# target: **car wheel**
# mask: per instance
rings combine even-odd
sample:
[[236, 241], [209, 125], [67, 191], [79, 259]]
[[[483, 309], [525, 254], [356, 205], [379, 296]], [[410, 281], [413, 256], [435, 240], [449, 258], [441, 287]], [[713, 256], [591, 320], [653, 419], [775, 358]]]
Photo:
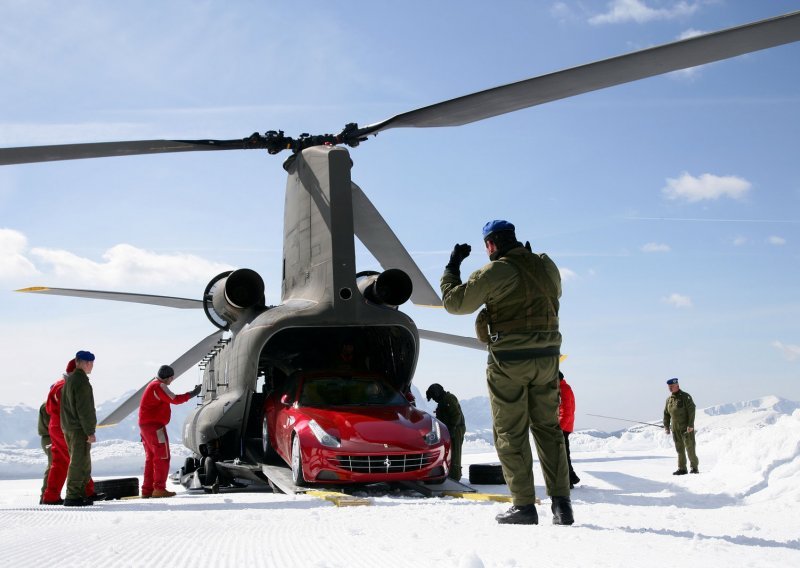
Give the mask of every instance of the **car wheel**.
[[302, 471], [302, 459], [301, 446], [299, 437], [296, 433], [293, 438], [292, 446], [291, 465], [293, 482], [297, 486], [304, 486], [307, 484]]
[[501, 466], [496, 464], [473, 464], [469, 466], [469, 481], [474, 484], [497, 485], [503, 485], [506, 483], [503, 474]]
[[265, 462], [275, 457], [276, 453], [272, 447], [269, 441], [269, 435], [268, 420], [266, 414], [265, 414], [262, 420], [262, 458]]

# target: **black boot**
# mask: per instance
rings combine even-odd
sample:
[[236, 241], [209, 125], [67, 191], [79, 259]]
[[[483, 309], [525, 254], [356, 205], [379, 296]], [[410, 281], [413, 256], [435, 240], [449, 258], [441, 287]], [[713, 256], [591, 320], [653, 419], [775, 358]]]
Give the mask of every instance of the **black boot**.
[[538, 514], [535, 505], [531, 504], [531, 505], [512, 506], [509, 510], [496, 516], [497, 522], [501, 524], [538, 524]]
[[553, 524], [558, 525], [572, 525], [574, 522], [574, 518], [570, 498], [567, 496], [552, 496], [551, 510], [553, 514]]
[[673, 471], [673, 475], [685, 475], [688, 473], [686, 469], [682, 469], [680, 468], [674, 472]]
[[698, 467], [693, 467], [690, 469], [690, 473], [693, 474], [698, 474], [699, 472], [699, 471]]
[[102, 501], [106, 499], [106, 493], [95, 493], [94, 494], [87, 497], [85, 498], [93, 502], [98, 501]]

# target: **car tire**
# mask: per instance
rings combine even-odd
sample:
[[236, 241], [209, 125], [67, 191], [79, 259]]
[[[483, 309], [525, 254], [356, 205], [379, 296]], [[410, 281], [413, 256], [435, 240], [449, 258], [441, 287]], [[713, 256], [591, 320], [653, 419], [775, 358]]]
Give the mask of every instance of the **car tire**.
[[127, 497], [132, 497], [139, 496], [139, 479], [135, 477], [130, 478], [122, 478], [97, 481], [94, 483], [95, 493], [105, 493], [105, 500], [115, 500]]
[[474, 484], [491, 485], [502, 485], [506, 484], [501, 465], [496, 464], [473, 464], [469, 466], [469, 481]]
[[276, 457], [276, 453], [269, 441], [268, 419], [265, 413], [262, 419], [262, 459], [265, 463], [270, 461]]
[[302, 450], [299, 435], [295, 434], [293, 438], [292, 446], [291, 465], [293, 483], [297, 486], [305, 486], [307, 483], [304, 477], [302, 467]]

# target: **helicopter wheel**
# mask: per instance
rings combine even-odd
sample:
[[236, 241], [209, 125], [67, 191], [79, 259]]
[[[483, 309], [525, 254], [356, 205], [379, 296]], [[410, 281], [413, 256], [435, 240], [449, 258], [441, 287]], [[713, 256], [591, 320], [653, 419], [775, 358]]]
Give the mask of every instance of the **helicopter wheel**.
[[214, 485], [218, 481], [218, 477], [216, 465], [214, 459], [210, 457], [204, 457], [201, 463], [203, 481], [203, 485], [208, 487]]
[[292, 473], [292, 480], [296, 486], [305, 486], [307, 483], [303, 475], [302, 466], [302, 461], [301, 446], [299, 436], [295, 434], [292, 445], [291, 465]]

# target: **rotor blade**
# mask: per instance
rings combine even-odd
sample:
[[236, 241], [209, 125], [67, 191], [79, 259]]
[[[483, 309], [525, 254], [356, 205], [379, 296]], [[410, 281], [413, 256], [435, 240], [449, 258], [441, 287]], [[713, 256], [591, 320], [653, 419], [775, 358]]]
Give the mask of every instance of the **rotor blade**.
[[471, 94], [403, 113], [361, 129], [361, 134], [366, 135], [396, 127], [441, 127], [461, 125], [588, 92], [682, 69], [693, 67], [800, 40], [800, 11], [773, 18], [702, 35], [509, 84]]
[[395, 268], [401, 269], [411, 278], [413, 286], [412, 294], [410, 298], [413, 303], [419, 305], [441, 307], [441, 301], [438, 295], [421, 271], [411, 256], [375, 207], [360, 188], [355, 183], [351, 183], [352, 195], [354, 230], [358, 238], [378, 261], [384, 269]]
[[6, 148], [0, 149], [0, 165], [7, 165], [53, 161], [163, 153], [169, 153], [193, 151], [244, 149], [248, 147], [240, 140], [162, 140], [126, 141], [39, 146]]
[[155, 305], [184, 309], [203, 309], [203, 302], [199, 300], [165, 296], [104, 291], [42, 287], [31, 287], [17, 290], [17, 292], [25, 292], [50, 295], [67, 296], [109, 300]]
[[[199, 342], [176, 360], [170, 365], [174, 370], [176, 378], [183, 374], [199, 362], [217, 343], [222, 337], [224, 331], [218, 331], [208, 336]], [[123, 420], [130, 414], [138, 408], [145, 389], [152, 379], [150, 379], [135, 393], [125, 401], [98, 424], [98, 427], [103, 427], [114, 426]]]
[[422, 329], [418, 329], [419, 337], [427, 340], [464, 347], [481, 350], [482, 351], [487, 351], [487, 345], [481, 342], [476, 338], [456, 335], [432, 331]]

